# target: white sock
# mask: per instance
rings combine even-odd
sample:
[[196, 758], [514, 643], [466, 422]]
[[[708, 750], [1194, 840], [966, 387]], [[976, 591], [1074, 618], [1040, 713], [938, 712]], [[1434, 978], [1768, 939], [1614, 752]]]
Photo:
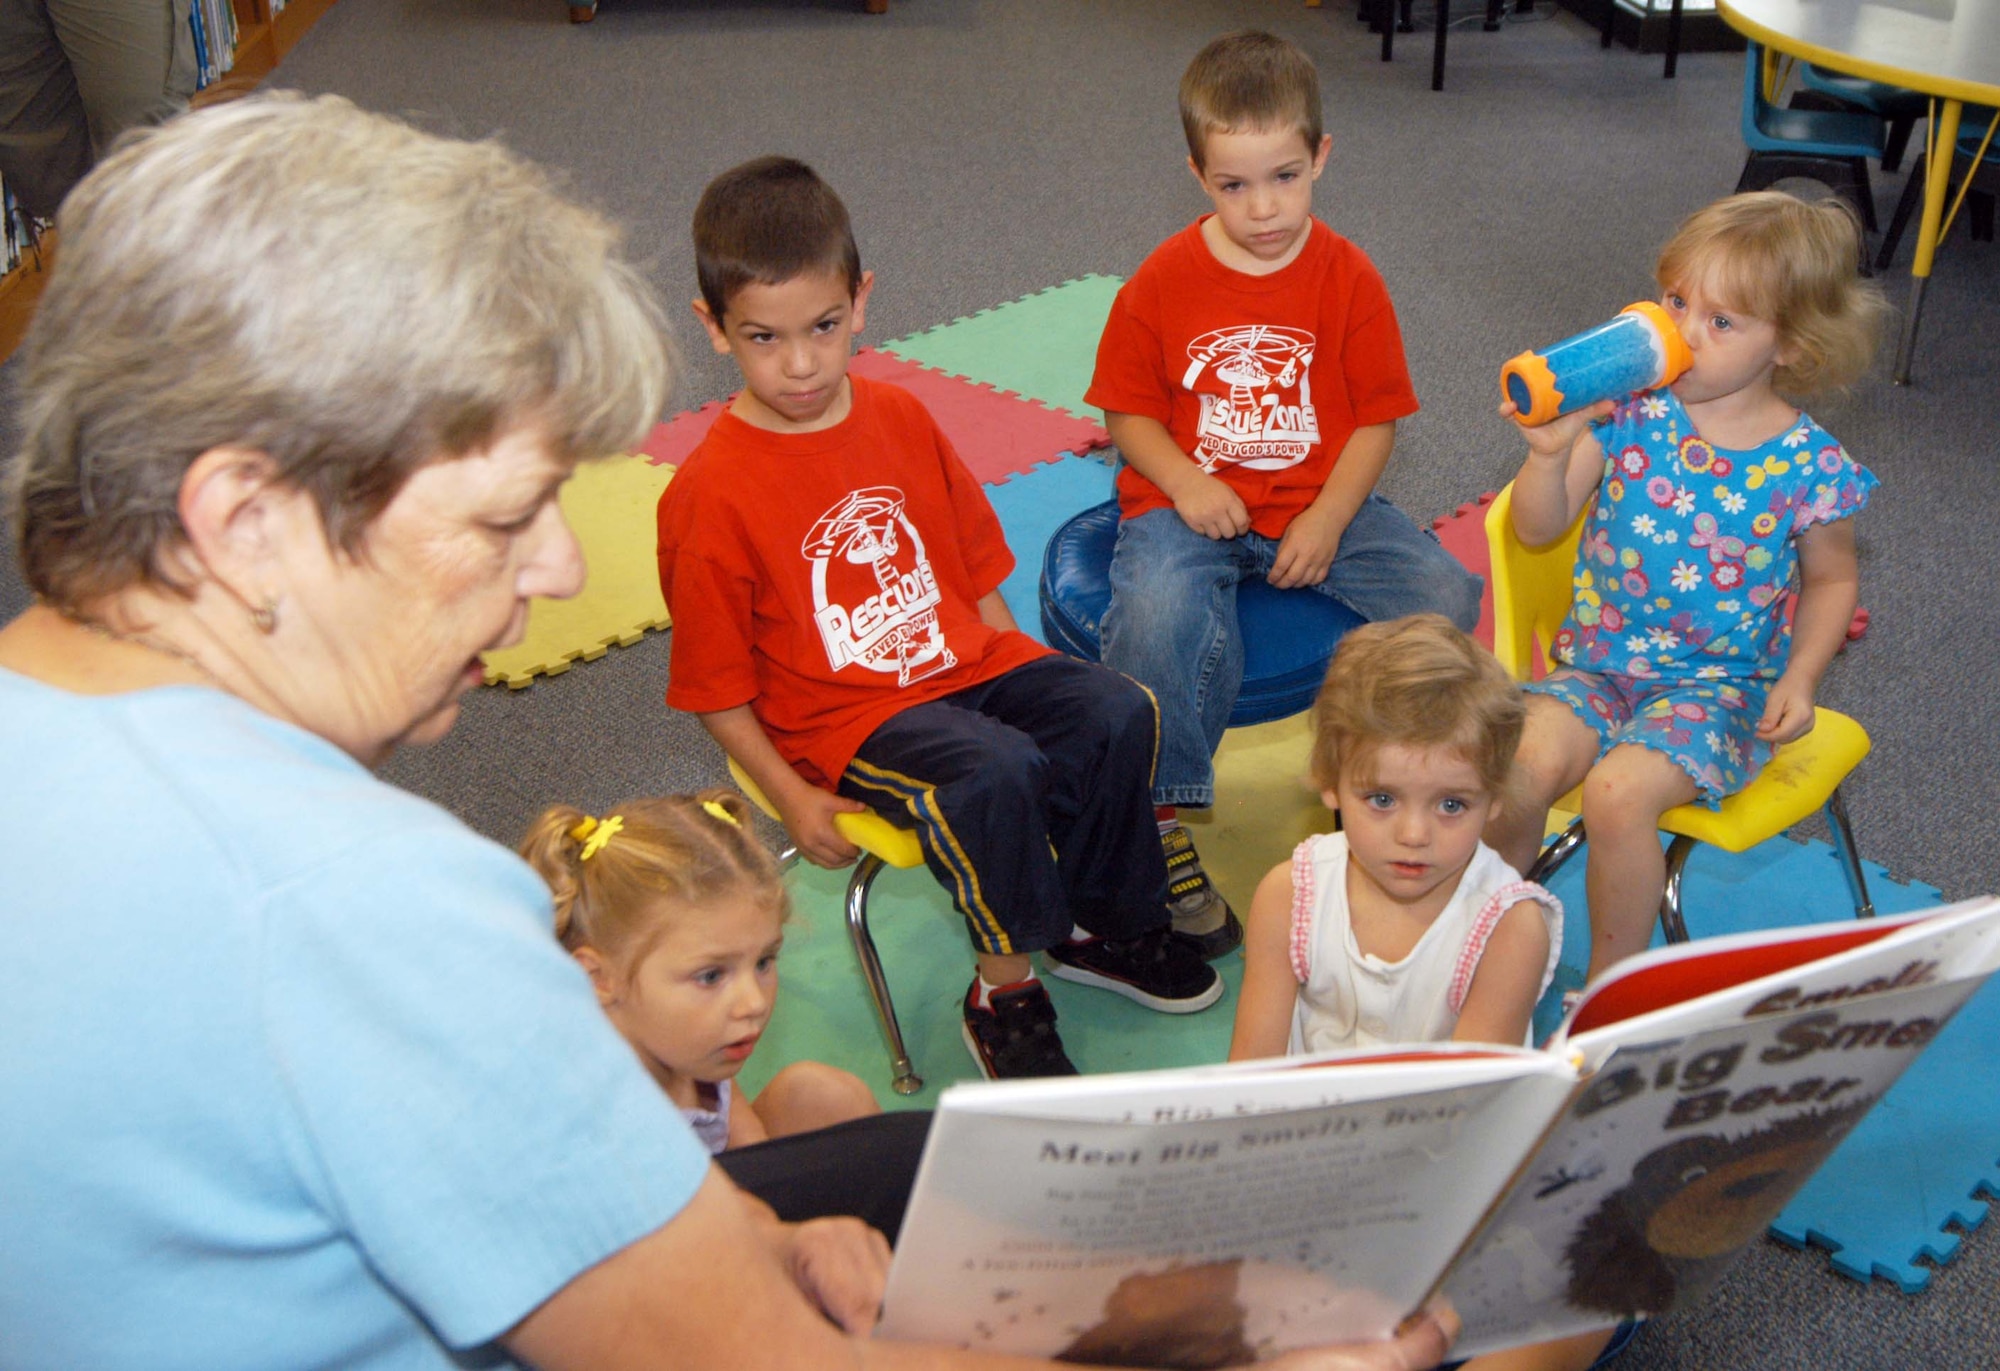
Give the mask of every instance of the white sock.
[[976, 1007], [990, 1010], [992, 993], [1005, 988], [1027, 984], [1038, 980], [1038, 976], [1032, 966], [1026, 976], [1017, 981], [998, 986], [985, 980], [983, 976], [975, 976], [978, 990], [975, 1002]]

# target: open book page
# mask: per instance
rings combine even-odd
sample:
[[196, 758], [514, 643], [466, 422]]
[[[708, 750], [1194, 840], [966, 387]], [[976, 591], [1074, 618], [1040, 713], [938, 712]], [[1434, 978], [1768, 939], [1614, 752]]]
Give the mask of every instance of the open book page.
[[954, 1087], [942, 1099], [891, 1271], [881, 1335], [1111, 1364], [1202, 1367], [1238, 1364], [1298, 1345], [1385, 1336], [1428, 1288], [1576, 1083], [1566, 1064], [1547, 1054], [1505, 1049], [1473, 1052], [1445, 1048], [1402, 1054], [1367, 1052], [1185, 1071]]
[[[1590, 1077], [1525, 1169], [1508, 1198], [1456, 1265], [1444, 1288], [1466, 1322], [1457, 1352], [1466, 1355], [1608, 1325], [1624, 1315], [1660, 1313], [1698, 1297], [1765, 1227], [2000, 961], [2000, 905], [1989, 899], [1909, 918], [1706, 942], [1647, 956], [1599, 987], [1625, 1017], [1598, 1010], [1599, 1027], [1556, 1039], [1583, 1064]], [[1662, 982], [1698, 996], [1676, 1005], [1659, 992]], [[1587, 1000], [1575, 1020], [1590, 1022]]]

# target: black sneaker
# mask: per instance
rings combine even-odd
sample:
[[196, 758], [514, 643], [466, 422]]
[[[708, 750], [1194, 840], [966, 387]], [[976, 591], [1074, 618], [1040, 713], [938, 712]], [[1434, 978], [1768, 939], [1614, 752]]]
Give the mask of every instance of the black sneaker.
[[988, 1009], [975, 1006], [978, 984], [976, 977], [964, 1001], [962, 1037], [986, 1079], [1011, 1079], [1081, 1074], [1066, 1054], [1056, 1030], [1056, 1012], [1044, 986], [1037, 980], [993, 991]]
[[1150, 1008], [1164, 1013], [1194, 1013], [1214, 1003], [1224, 991], [1218, 974], [1204, 962], [1194, 943], [1165, 925], [1129, 941], [1114, 941], [1097, 937], [1063, 943], [1048, 949], [1051, 975], [1113, 991]]
[[1207, 876], [1190, 835], [1184, 827], [1177, 825], [1160, 836], [1169, 876], [1167, 906], [1176, 932], [1191, 940], [1205, 959], [1214, 960], [1240, 947], [1244, 935], [1240, 921]]

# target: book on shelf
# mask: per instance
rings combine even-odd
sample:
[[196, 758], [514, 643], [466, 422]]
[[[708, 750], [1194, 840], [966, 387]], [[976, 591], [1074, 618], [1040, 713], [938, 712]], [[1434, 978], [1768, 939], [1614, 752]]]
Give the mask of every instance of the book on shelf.
[[1696, 1300], [1780, 1210], [2000, 962], [2000, 900], [1986, 898], [1911, 915], [1716, 938], [1641, 954], [1599, 980], [1542, 1050], [1441, 1043], [1152, 1072], [952, 1086], [941, 1098], [895, 1253], [879, 1335], [1111, 1365], [1214, 1367], [1244, 1364], [1296, 1346], [1384, 1337], [1436, 1293], [1451, 1300], [1465, 1327], [1453, 1356], [1474, 1355], [1666, 1312]]
[[26, 238], [26, 226], [11, 190], [7, 188], [4, 178], [0, 178], [0, 276], [15, 270], [20, 265]]
[[231, 0], [193, 0], [188, 14], [197, 67], [197, 89], [205, 88], [233, 69], [238, 35], [238, 27]]

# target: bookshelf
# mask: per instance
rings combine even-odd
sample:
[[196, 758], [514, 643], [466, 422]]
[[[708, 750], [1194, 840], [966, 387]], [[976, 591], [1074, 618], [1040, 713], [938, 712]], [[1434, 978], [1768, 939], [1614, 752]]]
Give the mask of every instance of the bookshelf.
[[[336, 0], [205, 0], [213, 6], [228, 5], [237, 31], [232, 58], [224, 71], [220, 62], [210, 63], [218, 68], [215, 76], [194, 93], [192, 105], [200, 107], [232, 99], [248, 92], [273, 71], [285, 56]], [[42, 270], [37, 270], [34, 254], [24, 252], [19, 266], [0, 275], [0, 362], [16, 349], [38, 302], [52, 256], [53, 234], [43, 237]]]

